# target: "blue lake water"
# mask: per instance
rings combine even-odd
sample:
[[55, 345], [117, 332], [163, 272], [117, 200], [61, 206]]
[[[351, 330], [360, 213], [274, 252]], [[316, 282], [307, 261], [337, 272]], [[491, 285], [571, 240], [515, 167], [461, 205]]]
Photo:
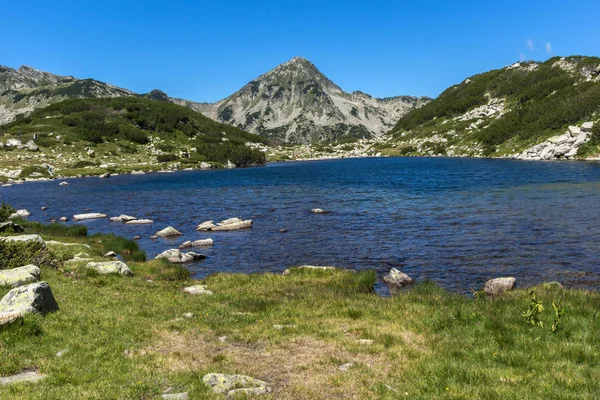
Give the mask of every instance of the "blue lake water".
[[[151, 257], [184, 241], [212, 237], [215, 247], [200, 251], [208, 256], [206, 260], [188, 265], [195, 277], [202, 277], [217, 272], [251, 273], [283, 270], [296, 264], [331, 265], [356, 269], [377, 269], [380, 278], [393, 266], [420, 280], [431, 279], [447, 289], [467, 293], [480, 288], [487, 279], [499, 276], [516, 276], [519, 287], [556, 279], [569, 287], [600, 289], [600, 163], [574, 162], [531, 162], [483, 159], [417, 158], [370, 158], [269, 164], [261, 168], [148, 174], [139, 176], [125, 175], [102, 179], [95, 178], [71, 179], [68, 186], [58, 186], [59, 181], [24, 184], [0, 188], [0, 200], [32, 212], [30, 219], [41, 221], [91, 211], [117, 216], [122, 213], [155, 220], [151, 226], [130, 226], [102, 220], [82, 221], [91, 232], [114, 233], [130, 238], [141, 234], [140, 246]], [[255, 220], [252, 230], [212, 233], [195, 231], [196, 224], [208, 220], [219, 221], [230, 217]], [[173, 240], [149, 240], [156, 231], [170, 225], [183, 232], [183, 236]], [[313, 215], [309, 210], [316, 207], [331, 211], [327, 214]]]

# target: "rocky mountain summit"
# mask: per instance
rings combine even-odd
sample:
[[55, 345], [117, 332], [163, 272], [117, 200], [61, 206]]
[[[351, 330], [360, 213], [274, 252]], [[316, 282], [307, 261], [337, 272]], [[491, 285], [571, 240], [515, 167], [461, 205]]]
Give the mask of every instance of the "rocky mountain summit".
[[27, 115], [35, 109], [69, 98], [118, 97], [135, 95], [131, 91], [113, 86], [93, 79], [80, 79], [69, 76], [62, 76], [42, 71], [26, 66], [15, 69], [0, 65], [0, 125], [13, 121], [19, 114]]
[[345, 137], [360, 138], [378, 137], [389, 131], [399, 118], [411, 110], [428, 103], [431, 99], [424, 97], [402, 96], [379, 99], [358, 91], [347, 93], [321, 73], [312, 63], [303, 58], [296, 57], [250, 82], [234, 94], [214, 104], [196, 103], [178, 99], [171, 100], [200, 112], [213, 119], [236, 126], [244, 130], [284, 143], [305, 143], [330, 141]]

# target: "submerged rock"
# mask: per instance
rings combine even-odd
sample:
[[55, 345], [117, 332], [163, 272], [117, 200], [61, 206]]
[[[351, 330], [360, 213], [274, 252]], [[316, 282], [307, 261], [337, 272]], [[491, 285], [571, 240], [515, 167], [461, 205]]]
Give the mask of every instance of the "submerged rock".
[[74, 215], [72, 219], [76, 221], [77, 220], [96, 219], [102, 218], [106, 218], [107, 216], [106, 214], [100, 213], [86, 213], [82, 214], [78, 214]]
[[388, 274], [383, 279], [390, 289], [399, 289], [414, 282], [412, 278], [406, 274], [395, 268], [392, 268]]
[[31, 264], [26, 266], [5, 270], [0, 270], [0, 287], [9, 287], [13, 288], [17, 287], [37, 281], [40, 277], [41, 271], [37, 266]]
[[266, 382], [248, 376], [240, 375], [232, 375], [216, 373], [211, 373], [203, 376], [203, 382], [211, 388], [215, 393], [222, 394], [227, 394], [228, 397], [239, 395], [258, 395], [271, 392], [271, 389]]
[[135, 220], [130, 220], [125, 222], [126, 224], [131, 225], [151, 224], [153, 224], [153, 220], [147, 219], [133, 219]]
[[107, 262], [90, 262], [86, 265], [86, 269], [92, 269], [103, 275], [110, 274], [119, 274], [123, 276], [130, 276], [134, 274], [132, 272], [126, 264], [120, 261], [109, 261]]
[[69, 183], [64, 181], [62, 182], [61, 183], [60, 181], [59, 186], [65, 186], [69, 185]]
[[196, 228], [197, 231], [207, 231], [216, 226], [214, 223], [214, 221], [210, 220], [211, 221], [206, 221], [198, 225]]
[[483, 290], [486, 294], [491, 295], [496, 295], [506, 291], [514, 289], [516, 283], [516, 279], [512, 277], [499, 277], [501, 278], [496, 278], [488, 280], [485, 284]]
[[155, 233], [159, 237], [168, 237], [179, 236], [183, 234], [171, 226], [168, 227], [163, 229]]
[[214, 226], [206, 230], [213, 231], [227, 231], [251, 228], [253, 221], [251, 220], [242, 220], [238, 218], [229, 218], [217, 224], [217, 226]]

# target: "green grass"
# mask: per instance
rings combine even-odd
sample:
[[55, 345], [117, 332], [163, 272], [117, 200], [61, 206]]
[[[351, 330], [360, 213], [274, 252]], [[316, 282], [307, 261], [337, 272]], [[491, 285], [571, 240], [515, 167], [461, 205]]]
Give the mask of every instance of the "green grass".
[[[0, 375], [8, 375], [36, 367], [48, 377], [39, 383], [0, 388], [0, 399], [158, 398], [168, 386], [175, 392], [188, 391], [191, 398], [223, 398], [213, 394], [202, 384], [202, 376], [207, 372], [241, 373], [268, 381], [274, 392], [261, 398], [294, 399], [358, 398], [363, 399], [470, 399], [595, 399], [600, 390], [597, 372], [600, 367], [600, 294], [541, 285], [533, 290], [546, 309], [541, 315], [544, 327], [528, 325], [522, 315], [529, 307], [531, 296], [529, 290], [517, 290], [500, 297], [474, 299], [447, 292], [430, 282], [422, 282], [392, 298], [380, 298], [371, 291], [376, 275], [372, 272], [321, 271], [315, 272], [297, 270], [286, 276], [275, 274], [217, 274], [201, 282], [214, 292], [214, 296], [189, 296], [180, 289], [195, 283], [182, 267], [154, 261], [128, 263], [135, 277], [100, 276], [82, 270], [83, 265], [42, 269], [42, 278], [50, 283], [61, 310], [43, 317], [27, 316], [22, 323], [0, 330]], [[55, 240], [87, 242], [95, 258], [115, 244], [113, 240], [100, 237], [54, 237]], [[557, 332], [552, 332], [552, 301], [560, 303], [566, 309]], [[340, 364], [355, 363], [347, 372], [338, 370]], [[358, 339], [373, 339], [373, 345], [359, 345]], [[184, 318], [183, 313], [193, 313], [193, 318]], [[274, 330], [274, 324], [289, 326]], [[61, 358], [55, 353], [67, 349]]]

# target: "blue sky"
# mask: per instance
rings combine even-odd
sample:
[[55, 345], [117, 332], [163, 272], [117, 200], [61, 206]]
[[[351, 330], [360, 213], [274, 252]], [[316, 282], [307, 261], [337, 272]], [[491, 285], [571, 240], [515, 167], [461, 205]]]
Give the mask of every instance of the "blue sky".
[[60, 74], [94, 78], [142, 93], [158, 88], [173, 96], [199, 101], [216, 101], [234, 92], [250, 80], [294, 56], [304, 56], [346, 91], [360, 90], [378, 97], [408, 94], [436, 96], [447, 87], [473, 74], [505, 66], [521, 59], [544, 60], [555, 55], [600, 55], [600, 35], [596, 29], [600, 20], [600, 2], [596, 1], [365, 1], [288, 1], [284, 0], [158, 1], [48, 1], [3, 1], [0, 20], [0, 64], [16, 68], [23, 64]]

